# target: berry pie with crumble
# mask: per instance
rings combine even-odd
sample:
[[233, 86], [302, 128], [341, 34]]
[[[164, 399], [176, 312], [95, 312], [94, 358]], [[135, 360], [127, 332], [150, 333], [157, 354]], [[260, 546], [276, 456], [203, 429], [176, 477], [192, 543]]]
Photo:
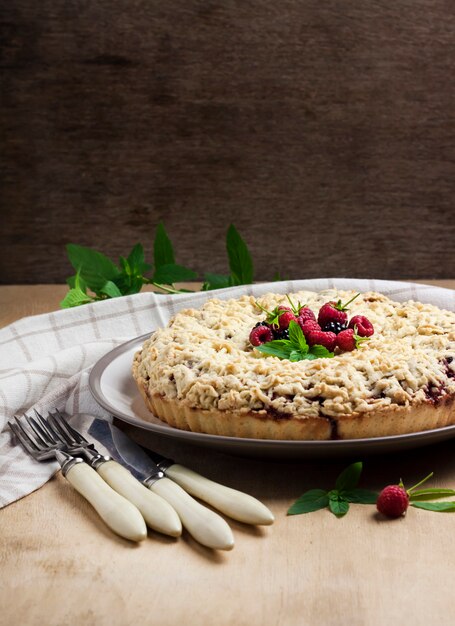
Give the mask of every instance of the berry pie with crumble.
[[318, 440], [372, 438], [416, 432], [455, 425], [455, 313], [415, 301], [395, 302], [375, 291], [359, 294], [350, 291], [328, 290], [321, 292], [302, 291], [287, 295], [269, 293], [257, 299], [251, 296], [228, 300], [210, 299], [199, 309], [181, 310], [165, 327], [154, 332], [134, 358], [133, 375], [146, 406], [156, 417], [176, 428], [215, 435], [280, 440]]

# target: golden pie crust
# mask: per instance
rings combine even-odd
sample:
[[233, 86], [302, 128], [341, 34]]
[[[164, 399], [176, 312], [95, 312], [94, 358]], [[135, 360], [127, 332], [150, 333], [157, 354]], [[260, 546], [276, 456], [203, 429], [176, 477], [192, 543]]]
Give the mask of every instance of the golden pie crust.
[[[189, 309], [179, 312], [166, 327], [155, 332], [134, 357], [133, 374], [142, 397], [151, 414], [177, 429], [216, 435], [281, 440], [318, 440], [371, 438], [423, 431], [455, 424], [455, 314], [430, 305], [411, 301], [403, 303], [395, 302], [376, 292], [363, 293], [351, 305], [349, 315], [366, 315], [375, 326], [375, 334], [356, 351], [337, 354], [332, 358], [293, 363], [273, 357], [265, 357], [248, 343], [250, 329], [265, 316], [250, 296], [234, 300], [210, 300], [200, 309]], [[348, 301], [356, 292], [328, 290], [324, 292], [300, 292], [290, 295], [293, 301], [305, 302], [316, 314], [321, 305], [330, 300]], [[268, 310], [287, 301], [284, 295], [268, 294], [257, 299]]]

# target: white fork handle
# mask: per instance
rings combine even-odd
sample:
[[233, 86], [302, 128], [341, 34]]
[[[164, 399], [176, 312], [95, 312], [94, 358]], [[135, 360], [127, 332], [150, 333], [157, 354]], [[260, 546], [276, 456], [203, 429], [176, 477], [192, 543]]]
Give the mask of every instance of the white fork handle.
[[166, 474], [190, 494], [208, 503], [233, 519], [252, 525], [271, 525], [274, 521], [274, 515], [262, 502], [247, 494], [212, 481], [179, 464], [174, 464], [166, 470]]
[[151, 484], [150, 489], [168, 501], [177, 512], [181, 520], [183, 525], [194, 538], [201, 544], [214, 549], [229, 550], [234, 547], [234, 538], [231, 529], [224, 519], [212, 511], [203, 506], [186, 493], [179, 485], [167, 478], [162, 478]]
[[137, 542], [144, 540], [147, 536], [146, 525], [140, 512], [134, 505], [112, 489], [94, 470], [85, 463], [77, 463], [66, 472], [66, 478], [77, 491], [92, 505], [109, 528], [122, 537]]
[[143, 516], [147, 525], [157, 531], [172, 536], [177, 537], [181, 535], [182, 529], [182, 525], [179, 516], [169, 503], [161, 497], [154, 493], [137, 480], [134, 477], [127, 469], [115, 461], [111, 460], [98, 465], [97, 471], [106, 482], [116, 491], [135, 505], [139, 510]]

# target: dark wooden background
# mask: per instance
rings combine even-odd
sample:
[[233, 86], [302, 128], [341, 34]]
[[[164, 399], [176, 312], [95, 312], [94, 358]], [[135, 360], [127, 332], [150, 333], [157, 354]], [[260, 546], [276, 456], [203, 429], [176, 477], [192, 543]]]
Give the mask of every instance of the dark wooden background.
[[232, 220], [254, 252], [257, 279], [271, 279], [276, 270], [289, 277], [340, 276], [447, 278], [455, 276], [455, 83], [455, 2], [451, 0], [324, 0], [165, 0], [5, 0], [1, 7], [2, 55], [1, 123], [2, 127], [0, 277], [2, 283], [62, 281], [70, 272], [63, 245], [70, 241], [96, 247], [111, 255], [125, 254], [136, 241], [142, 241], [150, 253], [155, 225], [163, 220], [177, 249], [178, 260], [200, 271], [226, 271], [224, 233]]

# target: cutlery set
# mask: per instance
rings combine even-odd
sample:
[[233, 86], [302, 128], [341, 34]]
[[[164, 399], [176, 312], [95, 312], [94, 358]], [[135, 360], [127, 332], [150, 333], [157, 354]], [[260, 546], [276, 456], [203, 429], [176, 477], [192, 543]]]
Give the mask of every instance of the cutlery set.
[[29, 454], [38, 461], [57, 460], [64, 476], [81, 495], [92, 505], [109, 528], [122, 537], [137, 542], [147, 538], [147, 526], [156, 531], [174, 537], [180, 536], [183, 527], [201, 544], [214, 549], [229, 550], [234, 547], [234, 538], [230, 527], [222, 517], [197, 501], [202, 500], [233, 519], [252, 525], [271, 525], [275, 518], [266, 506], [254, 497], [212, 481], [185, 467], [155, 453], [149, 454], [114, 425], [102, 419], [84, 416], [92, 422], [86, 433], [108, 452], [109, 456], [100, 453], [95, 444], [87, 439], [67, 421], [57, 409], [44, 417], [36, 411], [34, 417], [25, 414], [23, 419], [15, 416], [15, 421], [7, 422], [18, 440]]

